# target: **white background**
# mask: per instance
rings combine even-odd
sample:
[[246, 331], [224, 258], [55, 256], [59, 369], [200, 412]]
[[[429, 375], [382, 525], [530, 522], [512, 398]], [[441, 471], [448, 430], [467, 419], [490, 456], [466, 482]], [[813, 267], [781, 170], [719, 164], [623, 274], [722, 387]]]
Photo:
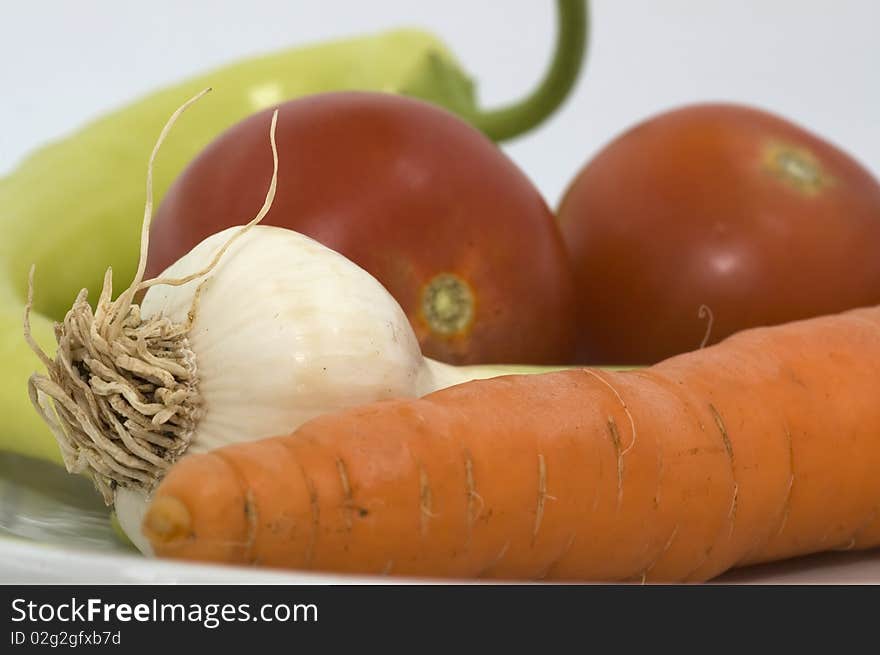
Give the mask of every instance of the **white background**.
[[[478, 81], [484, 105], [492, 105], [518, 97], [538, 80], [550, 55], [554, 22], [551, 0], [171, 0], [0, 0], [0, 175], [8, 171], [29, 149], [77, 127], [84, 121], [156, 87], [242, 57], [316, 40], [409, 25], [423, 26], [442, 36]], [[505, 147], [554, 205], [575, 171], [610, 138], [636, 120], [678, 104], [702, 100], [736, 100], [777, 111], [841, 145], [876, 173], [880, 173], [880, 3], [873, 0], [598, 0], [593, 3], [593, 28], [587, 68], [572, 98], [549, 125]]]

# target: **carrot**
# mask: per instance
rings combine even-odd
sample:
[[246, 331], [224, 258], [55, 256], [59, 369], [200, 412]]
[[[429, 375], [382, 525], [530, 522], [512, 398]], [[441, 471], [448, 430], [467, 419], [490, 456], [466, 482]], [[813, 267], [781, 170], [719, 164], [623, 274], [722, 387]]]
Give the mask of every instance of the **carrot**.
[[720, 344], [637, 371], [617, 372], [584, 369], [470, 382], [414, 400], [386, 401], [315, 419], [289, 435], [188, 456], [176, 464], [156, 491], [143, 528], [158, 556], [344, 572], [437, 576], [580, 580], [697, 581], [709, 579], [732, 567], [830, 549], [868, 548], [880, 542], [880, 307], [738, 333]]

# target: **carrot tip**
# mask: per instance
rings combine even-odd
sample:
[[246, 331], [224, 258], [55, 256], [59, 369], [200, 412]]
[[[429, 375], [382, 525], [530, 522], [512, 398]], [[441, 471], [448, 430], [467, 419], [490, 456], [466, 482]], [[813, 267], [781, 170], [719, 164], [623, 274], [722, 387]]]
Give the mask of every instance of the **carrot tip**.
[[190, 535], [192, 531], [192, 523], [189, 511], [182, 501], [172, 496], [162, 496], [157, 498], [152, 502], [143, 522], [142, 529], [145, 536], [153, 543], [166, 544]]

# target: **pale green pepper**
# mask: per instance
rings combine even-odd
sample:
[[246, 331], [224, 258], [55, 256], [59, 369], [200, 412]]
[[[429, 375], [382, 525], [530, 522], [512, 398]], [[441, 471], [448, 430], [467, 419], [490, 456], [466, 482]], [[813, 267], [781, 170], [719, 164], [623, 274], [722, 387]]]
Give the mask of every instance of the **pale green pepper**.
[[84, 286], [95, 300], [108, 265], [113, 269], [116, 288], [124, 288], [132, 278], [138, 257], [139, 232], [143, 209], [145, 168], [150, 151], [166, 119], [182, 102], [208, 85], [215, 91], [199, 109], [185, 114], [159, 157], [155, 181], [155, 196], [157, 203], [177, 175], [216, 135], [253, 112], [298, 96], [344, 89], [372, 90], [406, 94], [440, 104], [473, 123], [493, 139], [502, 140], [521, 134], [544, 120], [561, 104], [574, 84], [582, 64], [588, 22], [586, 0], [557, 0], [558, 34], [554, 58], [538, 89], [521, 101], [499, 110], [483, 111], [477, 107], [473, 84], [441, 42], [423, 31], [403, 30], [291, 50], [234, 64], [149, 95], [90, 124], [67, 138], [36, 151], [5, 179], [0, 180], [0, 413], [5, 418], [0, 434], [0, 448], [61, 462], [56, 442], [31, 407], [26, 392], [28, 377], [41, 366], [22, 340], [22, 320], [28, 269], [36, 264], [36, 306], [30, 318], [34, 337], [48, 353], [54, 352], [53, 322], [61, 317]]

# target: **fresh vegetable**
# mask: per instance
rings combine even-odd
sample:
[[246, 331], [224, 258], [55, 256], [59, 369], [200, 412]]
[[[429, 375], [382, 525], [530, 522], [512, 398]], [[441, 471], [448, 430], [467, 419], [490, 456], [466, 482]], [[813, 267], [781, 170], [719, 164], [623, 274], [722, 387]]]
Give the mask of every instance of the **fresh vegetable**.
[[558, 36], [552, 63], [535, 92], [505, 108], [483, 110], [477, 107], [474, 85], [443, 44], [432, 35], [416, 30], [404, 30], [284, 51], [236, 63], [152, 93], [95, 121], [75, 133], [30, 155], [11, 175], [0, 182], [0, 259], [8, 268], [13, 287], [24, 298], [28, 268], [36, 262], [44, 290], [35, 309], [58, 320], [84, 284], [95, 297], [101, 289], [105, 262], [112, 265], [119, 283], [131, 281], [137, 259], [137, 219], [143, 206], [142, 168], [149, 155], [154, 137], [181, 100], [208, 86], [216, 88], [215, 110], [194, 120], [184, 118], [185, 130], [163, 153], [163, 164], [155, 182], [158, 200], [184, 168], [208, 143], [223, 131], [253, 113], [297, 97], [337, 90], [353, 89], [400, 93], [438, 103], [474, 123], [494, 138], [509, 139], [543, 121], [568, 95], [582, 64], [587, 24], [586, 0], [557, 0]]
[[640, 371], [610, 372], [583, 369], [465, 383], [416, 400], [391, 400], [316, 418], [290, 435], [232, 446], [178, 461], [158, 488], [144, 521], [144, 531], [157, 555], [191, 560], [377, 574], [570, 580], [702, 581], [735, 566], [830, 549], [866, 548], [880, 544], [880, 407], [876, 392], [880, 361], [880, 307], [741, 332], [715, 346], [685, 354]]
[[[23, 303], [9, 281], [0, 276], [0, 355], [3, 363], [0, 369], [0, 409], [5, 417], [3, 428], [0, 432], [0, 449], [61, 464], [61, 455], [55, 442], [38, 416], [31, 410], [26, 391], [27, 380], [37, 364], [32, 351], [22, 347], [21, 334]], [[44, 315], [34, 314], [31, 318], [31, 333], [33, 338], [44, 350], [51, 351], [55, 344], [53, 321]]]
[[[29, 268], [36, 263], [36, 285], [40, 289], [31, 318], [32, 335], [45, 351], [55, 349], [53, 321], [62, 320], [72, 300], [84, 285], [92, 299], [100, 295], [106, 265], [113, 268], [117, 284], [126, 284], [134, 277], [143, 191], [140, 181], [156, 133], [181, 99], [208, 85], [217, 84], [215, 109], [195, 119], [184, 118], [185, 129], [165, 150], [155, 186], [159, 198], [187, 163], [224, 129], [257, 110], [304, 94], [341, 89], [368, 89], [399, 92], [437, 102], [469, 117], [494, 138], [504, 139], [544, 119], [564, 99], [577, 76], [583, 57], [587, 20], [585, 0], [558, 0], [558, 39], [551, 68], [535, 93], [510, 107], [486, 112], [476, 111], [472, 85], [440, 42], [426, 33], [407, 30], [277, 53], [224, 68], [146, 97], [100, 119], [76, 133], [31, 155], [9, 177], [0, 179], [0, 353], [3, 363], [0, 373], [0, 412], [5, 417], [0, 436], [0, 448], [60, 462], [58, 448], [30, 407], [24, 388], [38, 362], [29, 350], [21, 348], [21, 323]], [[250, 208], [237, 222], [250, 216]]]
[[[90, 475], [107, 503], [114, 505], [121, 526], [140, 548], [144, 544], [138, 528], [148, 494], [174, 461], [188, 452], [202, 452], [221, 445], [286, 432], [320, 413], [383, 398], [420, 395], [464, 380], [507, 372], [510, 368], [456, 368], [423, 358], [412, 330], [398, 304], [373, 277], [337, 253], [300, 234], [282, 228], [257, 225], [268, 212], [276, 192], [278, 167], [275, 133], [278, 111], [271, 116], [271, 141], [274, 165], [263, 206], [252, 222], [211, 235], [157, 278], [144, 279], [151, 213], [153, 159], [172, 122], [193, 100], [172, 117], [150, 157], [141, 257], [134, 281], [113, 301], [112, 269], [108, 269], [94, 311], [84, 289], [55, 331], [59, 346], [53, 359], [31, 337], [31, 294], [25, 311], [25, 337], [49, 373], [31, 376], [28, 386], [31, 401], [56, 438], [68, 471]], [[140, 306], [134, 302], [136, 292], [147, 290]]]
[[[299, 231], [339, 252], [375, 276], [403, 307], [426, 355], [454, 363], [512, 362], [556, 364], [572, 362], [575, 339], [575, 304], [572, 274], [554, 216], [528, 178], [484, 135], [446, 111], [423, 102], [389, 94], [346, 92], [307, 97], [281, 105], [279, 142], [286, 152], [275, 201], [265, 222]], [[270, 164], [258, 155], [265, 146], [266, 111], [242, 121], [211, 144], [176, 180], [159, 209], [153, 227], [147, 274], [156, 274], [208, 235], [240, 222], [261, 199]]]
[[580, 362], [650, 363], [700, 346], [708, 323], [697, 314], [703, 304], [712, 312], [711, 343], [747, 327], [775, 324], [880, 303], [880, 184], [870, 173], [840, 149], [804, 129], [774, 115], [743, 106], [712, 104], [684, 107], [650, 119], [623, 134], [606, 147], [575, 177], [559, 208], [560, 226], [573, 261], [578, 287]]

